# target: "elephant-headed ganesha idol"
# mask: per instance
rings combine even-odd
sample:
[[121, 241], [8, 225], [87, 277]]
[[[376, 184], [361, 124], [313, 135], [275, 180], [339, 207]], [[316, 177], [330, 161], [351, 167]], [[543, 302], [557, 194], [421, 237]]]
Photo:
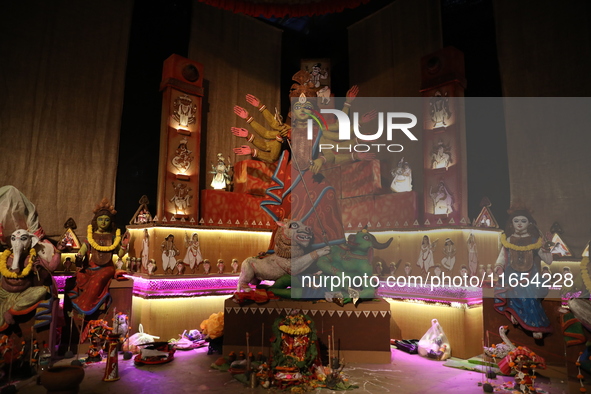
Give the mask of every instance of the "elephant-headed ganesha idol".
[[2, 277], [0, 291], [0, 332], [19, 331], [16, 326], [35, 317], [34, 327], [39, 328], [49, 323], [50, 318], [49, 307], [51, 299], [56, 297], [51, 274], [47, 268], [48, 263], [43, 261], [37, 254], [35, 247], [39, 242], [39, 238], [34, 234], [22, 229], [18, 229], [12, 233], [10, 238], [11, 248], [4, 251], [0, 256], [0, 273]]

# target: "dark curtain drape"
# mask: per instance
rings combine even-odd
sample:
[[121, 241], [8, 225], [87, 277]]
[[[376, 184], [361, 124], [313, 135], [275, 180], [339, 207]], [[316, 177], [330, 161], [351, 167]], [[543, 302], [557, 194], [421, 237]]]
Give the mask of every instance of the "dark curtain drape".
[[[438, 0], [399, 0], [372, 15], [349, 27], [349, 57], [350, 83], [360, 85], [360, 97], [420, 97], [421, 74], [420, 69], [420, 58], [442, 48], [440, 5]], [[419, 142], [405, 144], [403, 152], [396, 154], [383, 154], [378, 157], [387, 161], [389, 168], [394, 168], [402, 157], [409, 162], [413, 171], [413, 190], [420, 192], [422, 188], [422, 143], [418, 132]]]
[[267, 18], [288, 16], [292, 17], [318, 15], [340, 12], [348, 8], [352, 9], [371, 0], [198, 0], [201, 2], [218, 8], [236, 13], [240, 13], [256, 17], [263, 16]]
[[349, 27], [350, 81], [360, 86], [363, 97], [420, 97], [419, 91], [421, 82], [420, 61], [422, 57], [442, 48], [440, 5], [438, 0], [399, 0], [372, 15]]
[[[246, 102], [245, 97], [248, 93], [255, 95], [273, 111], [273, 107], [280, 107], [280, 77], [281, 55], [281, 31], [245, 15], [235, 14], [200, 3], [195, 3], [193, 7], [193, 18], [189, 48], [189, 58], [204, 64], [205, 94], [203, 112], [204, 120], [202, 142], [205, 146], [205, 168], [210, 169], [210, 163], [215, 163], [217, 153], [221, 153], [226, 157], [230, 157], [232, 163], [251, 156], [234, 156], [232, 148], [248, 144], [244, 138], [236, 138], [231, 132], [231, 126], [249, 128], [245, 121], [234, 114], [233, 109], [234, 105], [240, 105], [249, 111], [260, 122], [264, 124], [261, 114], [252, 106]], [[207, 174], [206, 185], [211, 181], [211, 175]]]
[[591, 237], [589, 230], [591, 223], [591, 172], [589, 168], [589, 148], [591, 144], [591, 135], [588, 130], [589, 99], [552, 99], [552, 97], [588, 97], [591, 91], [591, 79], [588, 75], [591, 58], [591, 3], [584, 1], [558, 2], [546, 0], [540, 1], [535, 0], [517, 1], [503, 0], [494, 2], [497, 42], [503, 95], [507, 97], [532, 97], [532, 99], [506, 100], [505, 112], [512, 201], [520, 200], [531, 207], [541, 229], [546, 232], [556, 220], [564, 230], [562, 238], [578, 257]]
[[112, 200], [114, 195], [121, 113], [130, 21], [133, 2], [129, 0], [85, 1], [53, 1], [30, 0], [14, 2], [3, 2], [0, 14], [0, 131], [0, 185], [14, 185], [37, 206], [41, 224], [48, 236], [59, 236], [64, 232], [63, 223], [72, 216], [81, 228], [91, 221], [93, 208], [104, 196]]

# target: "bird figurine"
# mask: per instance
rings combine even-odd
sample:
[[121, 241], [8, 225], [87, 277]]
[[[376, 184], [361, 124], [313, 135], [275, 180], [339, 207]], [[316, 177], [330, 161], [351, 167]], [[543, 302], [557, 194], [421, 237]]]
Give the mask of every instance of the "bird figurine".
[[499, 359], [503, 359], [508, 353], [517, 348], [508, 338], [506, 334], [508, 331], [508, 326], [499, 326], [499, 334], [503, 340], [503, 342], [495, 345], [495, 344], [489, 347], [484, 347], [484, 352], [487, 356]]

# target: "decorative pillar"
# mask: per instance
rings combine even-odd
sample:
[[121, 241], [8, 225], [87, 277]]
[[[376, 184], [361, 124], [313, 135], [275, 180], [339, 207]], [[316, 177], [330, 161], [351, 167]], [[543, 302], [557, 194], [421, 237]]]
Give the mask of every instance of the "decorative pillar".
[[202, 102], [203, 92], [203, 65], [177, 55], [173, 55], [164, 61], [163, 76], [160, 89], [163, 93], [159, 165], [157, 213], [155, 218], [158, 223], [168, 223], [172, 221], [188, 222], [196, 225], [198, 220], [199, 194], [199, 174]]
[[421, 93], [424, 98], [423, 109], [423, 146], [424, 168], [423, 186], [424, 196], [423, 226], [430, 227], [453, 226], [466, 226], [470, 224], [468, 220], [467, 187], [466, 144], [464, 93], [466, 86], [463, 53], [452, 47], [448, 47], [420, 59], [422, 76]]

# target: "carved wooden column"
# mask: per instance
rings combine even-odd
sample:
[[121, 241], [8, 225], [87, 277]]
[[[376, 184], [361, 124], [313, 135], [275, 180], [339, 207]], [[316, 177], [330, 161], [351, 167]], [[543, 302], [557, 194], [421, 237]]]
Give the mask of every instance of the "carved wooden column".
[[161, 223], [167, 223], [179, 221], [196, 225], [198, 221], [200, 161], [201, 117], [203, 90], [203, 65], [177, 55], [171, 55], [164, 63], [162, 80], [160, 88], [163, 93], [159, 163], [158, 194], [156, 222]]
[[424, 184], [423, 188], [424, 200], [423, 225], [436, 227], [441, 226], [468, 226], [466, 143], [464, 92], [466, 85], [463, 53], [451, 46], [421, 58], [421, 71], [422, 75], [421, 92], [424, 98], [423, 111], [423, 128]]

